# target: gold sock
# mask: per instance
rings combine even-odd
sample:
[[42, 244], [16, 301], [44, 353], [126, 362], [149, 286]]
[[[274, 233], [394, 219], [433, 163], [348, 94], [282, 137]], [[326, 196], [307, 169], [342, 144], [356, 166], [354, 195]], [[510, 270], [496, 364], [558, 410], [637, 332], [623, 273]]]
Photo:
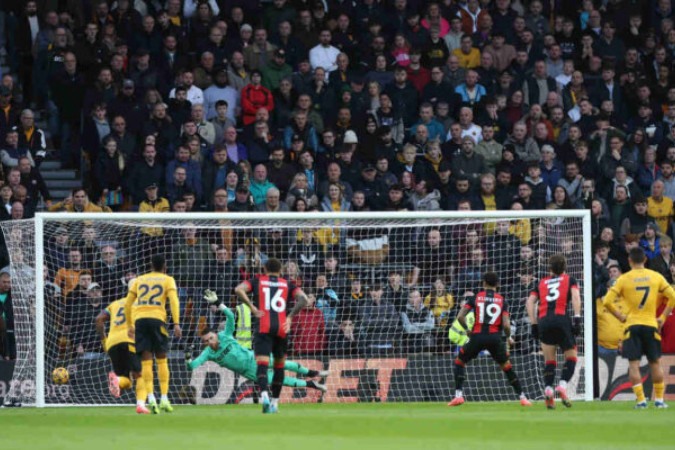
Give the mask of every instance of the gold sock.
[[636, 396], [636, 401], [639, 403], [644, 402], [646, 401], [644, 393], [644, 391], [642, 383], [639, 384], [635, 385], [632, 388], [632, 389]]
[[663, 402], [665, 389], [665, 384], [662, 380], [662, 382], [653, 384], [654, 388], [654, 394], [655, 400]]
[[168, 364], [168, 359], [164, 358], [165, 359], [157, 359], [158, 374], [158, 378], [160, 386], [160, 395], [164, 396], [168, 395], [170, 374]]
[[153, 360], [143, 360], [142, 363], [142, 379], [143, 377], [146, 392], [148, 395], [153, 393], [154, 388], [153, 383]]
[[131, 380], [127, 377], [118, 377], [119, 381], [119, 386], [121, 390], [123, 390], [130, 389], [132, 386]]
[[138, 402], [142, 402], [144, 405], [147, 395], [147, 393], [144, 380], [141, 376], [136, 381], [136, 398]]

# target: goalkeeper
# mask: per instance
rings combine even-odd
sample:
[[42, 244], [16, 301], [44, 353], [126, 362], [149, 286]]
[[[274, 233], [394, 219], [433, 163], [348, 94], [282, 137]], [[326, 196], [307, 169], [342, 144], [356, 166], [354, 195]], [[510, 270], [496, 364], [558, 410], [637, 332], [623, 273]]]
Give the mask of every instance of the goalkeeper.
[[[219, 300], [216, 293], [207, 289], [203, 298], [210, 304], [217, 307], [226, 317], [225, 329], [217, 334], [213, 331], [208, 329], [201, 336], [202, 342], [206, 347], [198, 357], [193, 359], [190, 353], [186, 352], [186, 363], [189, 369], [193, 370], [208, 361], [213, 361], [219, 365], [243, 376], [249, 380], [257, 381], [257, 366], [254, 354], [251, 350], [242, 347], [233, 336], [235, 328], [235, 314]], [[328, 375], [328, 371], [319, 371], [311, 370], [293, 361], [286, 361], [284, 369], [288, 371], [297, 373], [306, 377], [324, 377]], [[327, 387], [312, 380], [303, 380], [291, 377], [285, 377], [282, 385], [297, 388], [309, 388], [327, 392]], [[270, 382], [274, 372], [270, 369], [268, 376]]]

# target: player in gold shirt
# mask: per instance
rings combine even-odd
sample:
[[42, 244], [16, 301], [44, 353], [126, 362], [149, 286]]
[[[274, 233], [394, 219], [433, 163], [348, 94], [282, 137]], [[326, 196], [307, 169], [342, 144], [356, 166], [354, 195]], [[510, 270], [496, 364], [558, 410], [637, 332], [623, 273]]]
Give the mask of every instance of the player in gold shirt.
[[[174, 278], [166, 274], [166, 262], [163, 255], [155, 255], [152, 259], [152, 271], [136, 278], [130, 285], [128, 294], [125, 300], [125, 316], [129, 326], [128, 335], [135, 339], [137, 354], [141, 355], [142, 375], [147, 392], [152, 392], [153, 380], [153, 356], [156, 358], [161, 397], [160, 404], [158, 409], [154, 395], [150, 394], [148, 403], [153, 413], [158, 414], [160, 409], [171, 413], [173, 409], [168, 399], [169, 375], [168, 361], [166, 356], [169, 338], [166, 326], [167, 319], [166, 304], [168, 299], [174, 324], [174, 334], [177, 339], [181, 337], [179, 302]], [[137, 393], [137, 412], [141, 414], [149, 413], [143, 398]], [[132, 312], [132, 305], [134, 323], [131, 322]]]
[[[141, 364], [136, 352], [134, 342], [128, 335], [128, 323], [124, 313], [125, 299], [118, 299], [106, 307], [96, 318], [96, 328], [102, 340], [103, 346], [111, 360], [114, 369], [108, 373], [109, 388], [111, 395], [116, 398], [120, 398], [121, 390], [131, 389], [132, 385], [131, 376], [136, 379], [137, 387], [137, 392], [145, 398], [145, 388], [141, 373]], [[109, 332], [106, 336], [106, 322], [110, 322]]]
[[[629, 256], [630, 271], [620, 276], [604, 298], [603, 305], [625, 325], [622, 352], [622, 356], [629, 360], [629, 376], [637, 400], [636, 409], [646, 408], [647, 404], [641, 380], [639, 365], [642, 355], [647, 356], [654, 386], [655, 406], [659, 408], [666, 408], [664, 401], [664, 374], [660, 365], [661, 351], [661, 342], [660, 329], [675, 305], [675, 292], [662, 275], [657, 272], [644, 268], [646, 258], [643, 248], [630, 249]], [[668, 299], [668, 304], [660, 317], [656, 318], [656, 311], [662, 297]], [[625, 314], [617, 310], [614, 305], [617, 298], [623, 299]]]

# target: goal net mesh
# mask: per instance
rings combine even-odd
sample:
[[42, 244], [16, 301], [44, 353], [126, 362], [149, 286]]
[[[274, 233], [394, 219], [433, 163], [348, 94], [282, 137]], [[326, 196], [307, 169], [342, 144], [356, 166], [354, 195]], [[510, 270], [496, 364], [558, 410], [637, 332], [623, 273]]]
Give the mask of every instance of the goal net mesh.
[[[121, 220], [107, 214], [99, 219], [57, 221], [44, 217], [43, 242], [36, 242], [34, 220], [1, 223], [9, 255], [17, 341], [17, 360], [9, 397], [30, 405], [36, 402], [36, 338], [39, 331], [44, 339], [45, 404], [111, 405], [134, 402], [134, 392], [126, 392], [117, 400], [107, 390], [107, 374], [112, 367], [95, 329], [95, 318], [111, 301], [125, 297], [129, 280], [148, 271], [152, 255], [165, 254], [169, 273], [177, 280], [184, 337], [170, 339], [170, 400], [175, 403], [232, 403], [254, 401], [256, 393], [252, 382], [210, 362], [191, 372], [184, 365], [184, 350], [194, 347], [195, 356], [201, 349], [200, 332], [206, 328], [223, 329], [225, 316], [211, 310], [202, 298], [205, 289], [213, 289], [237, 315], [237, 340], [250, 347], [246, 314], [238, 305], [232, 289], [240, 282], [260, 274], [265, 261], [273, 256], [284, 262], [283, 276], [302, 288], [315, 302], [295, 319], [289, 345], [289, 358], [313, 370], [329, 370], [329, 376], [315, 380], [328, 386], [327, 392], [301, 388], [284, 388], [282, 402], [446, 401], [454, 394], [453, 362], [458, 348], [448, 340], [448, 331], [464, 301], [481, 288], [481, 275], [491, 269], [500, 277], [500, 291], [508, 300], [515, 343], [511, 350], [512, 362], [526, 392], [532, 398], [542, 397], [542, 356], [530, 333], [525, 300], [538, 279], [545, 275], [548, 257], [559, 252], [567, 256], [568, 272], [578, 280], [584, 296], [582, 218], [422, 218], [415, 216], [337, 220], [333, 217], [285, 220], [259, 215], [243, 220], [192, 219], [172, 216], [159, 220]], [[517, 400], [497, 365], [487, 352], [468, 364], [464, 391], [468, 401]], [[579, 364], [567, 391], [575, 398], [584, 398], [584, 335], [578, 337]], [[40, 264], [44, 272], [44, 328], [36, 327], [36, 271]], [[52, 379], [52, 370], [64, 366], [71, 375], [68, 384], [56, 386]], [[35, 261], [36, 245], [42, 246], [43, 260]]]

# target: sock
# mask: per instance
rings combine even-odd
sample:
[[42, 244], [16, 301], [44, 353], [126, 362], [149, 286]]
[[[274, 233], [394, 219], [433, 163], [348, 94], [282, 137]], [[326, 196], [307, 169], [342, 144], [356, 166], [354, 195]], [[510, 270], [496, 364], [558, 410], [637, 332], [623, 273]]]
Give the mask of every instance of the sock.
[[160, 387], [160, 392], [162, 396], [162, 400], [164, 400], [168, 393], [170, 376], [167, 357], [162, 359], [156, 359], [158, 371], [158, 376]]
[[151, 403], [156, 403], [156, 399], [153, 392], [150, 392], [148, 395], [148, 402]]
[[267, 392], [269, 391], [268, 378], [268, 373], [267, 375], [268, 367], [268, 362], [257, 362], [257, 370], [256, 370], [258, 386], [259, 386], [261, 393], [261, 397], [267, 397]]
[[459, 359], [455, 359], [455, 386], [457, 391], [462, 391], [463, 383], [465, 379], [465, 366], [464, 362]]
[[562, 379], [559, 382], [559, 386], [563, 388], [564, 389], [568, 388], [567, 387], [567, 381], [566, 381]]
[[153, 359], [142, 361], [142, 378], [143, 378], [146, 391], [149, 395], [148, 400], [151, 403], [155, 401], [154, 395], [153, 393], [154, 389], [153, 382]]
[[136, 381], [136, 393], [137, 405], [141, 406], [145, 406], [145, 400], [147, 395], [146, 386], [143, 378], [139, 377]]
[[260, 400], [264, 403], [265, 401], [269, 402], [269, 396], [268, 391], [262, 391], [260, 395]]
[[131, 380], [127, 377], [118, 377], [119, 381], [119, 386], [121, 390], [123, 390], [130, 389], [132, 386]]
[[[300, 382], [300, 383], [304, 383], [307, 388], [316, 389], [318, 389], [318, 384], [316, 381], [312, 380], [307, 381], [301, 380], [296, 380]], [[285, 378], [285, 385], [288, 381], [288, 378], [289, 377]], [[299, 385], [295, 387], [303, 387]]]
[[544, 383], [547, 388], [553, 386], [555, 378], [555, 373], [557, 364], [555, 360], [545, 361], [544, 374], [543, 372], [544, 378]]
[[277, 407], [278, 405], [278, 400], [280, 399], [273, 397], [271, 401], [272, 406]]
[[664, 401], [664, 397], [665, 385], [663, 381], [658, 383], [653, 383], [654, 389], [654, 391], [655, 401], [662, 402]]
[[641, 403], [646, 401], [644, 393], [644, 391], [642, 383], [640, 383], [633, 386], [632, 389], [636, 396], [636, 399], [637, 403]]
[[[307, 372], [303, 374], [302, 372], [297, 372], [300, 374], [311, 378], [320, 376], [319, 375], [319, 371], [307, 369]], [[303, 369], [305, 368], [301, 366]]]
[[571, 357], [566, 359], [563, 368], [561, 378], [563, 380], [568, 383], [574, 373], [577, 360], [577, 357]]
[[503, 370], [506, 377], [516, 393], [517, 394], [522, 394], [523, 392], [521, 385], [515, 373], [511, 364], [507, 364], [509, 365], [504, 366]]
[[280, 395], [283, 385], [285, 373], [284, 375], [284, 367], [278, 367], [274, 366], [274, 373], [272, 381], [272, 399], [278, 399]]
[[456, 389], [455, 393], [455, 397], [463, 397], [463, 391], [460, 389]]

